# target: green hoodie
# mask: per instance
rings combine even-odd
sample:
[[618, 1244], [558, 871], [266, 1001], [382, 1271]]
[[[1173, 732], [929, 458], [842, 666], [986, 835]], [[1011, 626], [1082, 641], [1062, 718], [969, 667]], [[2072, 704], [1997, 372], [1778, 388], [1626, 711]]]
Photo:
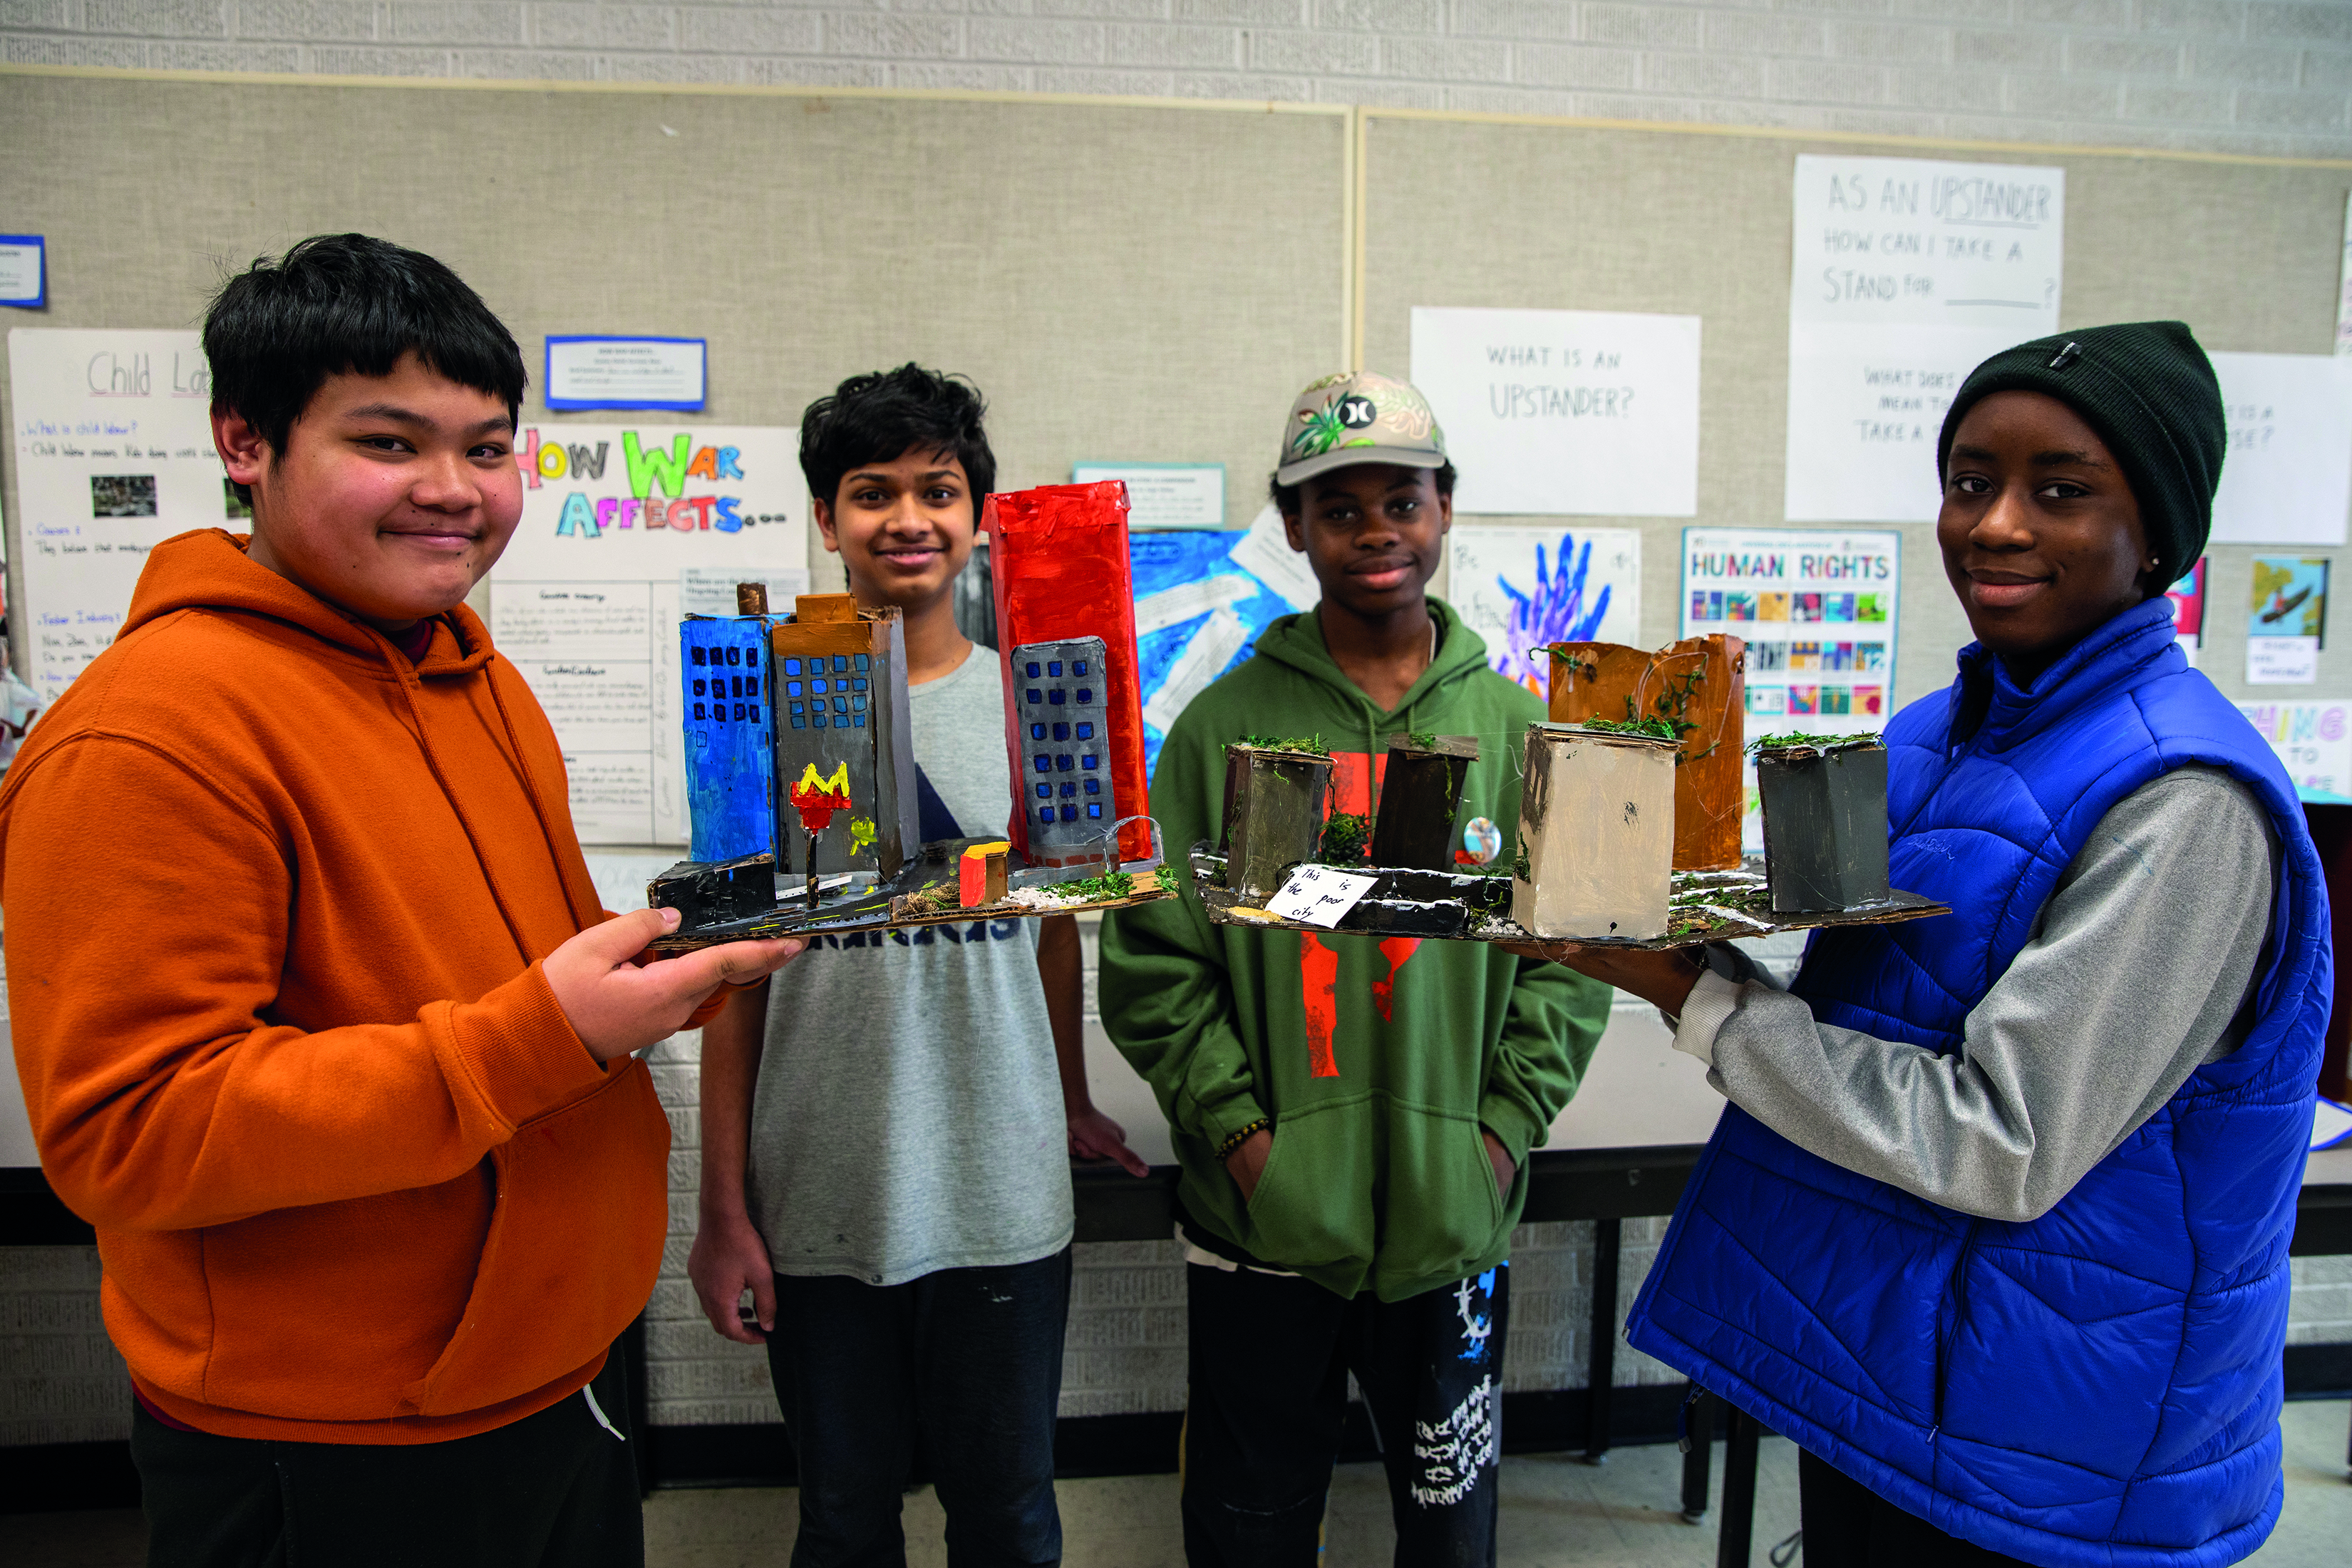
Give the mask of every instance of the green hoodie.
[[[1527, 1192], [1526, 1157], [1571, 1097], [1609, 1015], [1609, 988], [1562, 968], [1475, 942], [1259, 931], [1211, 924], [1187, 878], [1182, 899], [1107, 914], [1100, 942], [1100, 1014], [1111, 1039], [1152, 1087], [1170, 1122], [1181, 1168], [1180, 1198], [1190, 1217], [1235, 1250], [1352, 1297], [1369, 1286], [1383, 1300], [1398, 1300], [1486, 1270], [1503, 1259]], [[1279, 618], [1256, 641], [1255, 657], [1206, 689], [1180, 716], [1159, 755], [1150, 800], [1172, 861], [1220, 830], [1226, 743], [1248, 734], [1323, 736], [1337, 756], [1334, 810], [1369, 810], [1367, 756], [1384, 760], [1388, 735], [1412, 729], [1476, 736], [1481, 753], [1468, 774], [1459, 817], [1486, 816], [1504, 828], [1507, 867], [1519, 802], [1518, 763], [1526, 724], [1546, 717], [1539, 700], [1486, 668], [1485, 644], [1446, 605], [1429, 601], [1441, 637], [1435, 658], [1393, 712], [1382, 713], [1331, 659], [1314, 612]], [[1224, 1140], [1264, 1116], [1274, 1122], [1274, 1144], [1254, 1198], [1246, 1204], [1216, 1152]], [[1483, 1123], [1520, 1168], [1511, 1192], [1499, 1193], [1479, 1131]]]

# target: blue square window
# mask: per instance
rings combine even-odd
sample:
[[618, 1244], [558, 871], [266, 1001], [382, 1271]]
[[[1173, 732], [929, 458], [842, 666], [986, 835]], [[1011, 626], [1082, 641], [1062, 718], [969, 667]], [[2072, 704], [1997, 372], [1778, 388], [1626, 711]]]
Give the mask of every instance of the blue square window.
[[864, 694], [853, 696], [852, 702], [854, 710], [861, 713], [866, 710], [867, 700]]
[[1085, 769], [1091, 770], [1095, 769], [1097, 765], [1098, 759], [1097, 754], [1089, 753], [1083, 755], [1082, 765]]
[[708, 661], [708, 656], [706, 648], [698, 644], [690, 647], [691, 662], [696, 665], [706, 665]]
[[747, 667], [756, 668], [759, 661], [759, 650], [757, 646], [747, 647], [744, 651], [744, 660]]
[[803, 714], [805, 710], [803, 703], [799, 701], [792, 701], [790, 705], [790, 711], [794, 714]]
[[726, 649], [727, 662], [730, 665], [740, 666], [741, 662], [741, 651], [740, 647], [731, 647]]
[[728, 718], [726, 704], [722, 702], [717, 702], [712, 705], [712, 717], [715, 721], [723, 723]]
[[837, 673], [845, 673], [849, 667], [849, 660], [847, 656], [836, 655], [833, 657], [833, 668]]
[[1035, 759], [1035, 769], [1040, 773], [1047, 773], [1052, 771], [1051, 756], [1040, 753]]
[[785, 674], [796, 676], [802, 674], [802, 661], [796, 658], [787, 658], [784, 662]]
[[786, 684], [788, 695], [795, 697], [803, 695], [803, 684], [798, 680], [788, 680]]
[[1093, 700], [1093, 694], [1090, 688], [1079, 688], [1076, 693], [1076, 701], [1082, 705], [1090, 703]]
[[833, 700], [834, 711], [837, 713], [847, 713], [849, 710], [849, 701], [847, 698], [843, 696], [835, 696]]
[[1087, 672], [1087, 663], [1083, 660], [1076, 660], [1072, 662], [1072, 674], [1076, 677], [1085, 677]]
[[1051, 824], [1055, 819], [1054, 809], [1050, 805], [1039, 807], [1039, 818], [1042, 823]]
[[698, 679], [692, 681], [692, 693], [695, 697], [707, 695], [705, 680]]
[[760, 705], [755, 702], [750, 705], [750, 721], [757, 724], [761, 720]]
[[828, 682], [823, 679], [815, 679], [809, 682], [810, 690], [814, 694], [821, 695], [826, 693], [829, 689]]
[[869, 655], [863, 653], [856, 654], [854, 662], [856, 669], [860, 672], [865, 672], [869, 669], [870, 662]]
[[1042, 724], [1032, 724], [1030, 728], [1033, 740], [1043, 740], [1046, 738], [1046, 727]]
[[1100, 780], [1097, 777], [1089, 777], [1084, 781], [1086, 793], [1089, 795], [1096, 795], [1100, 793]]
[[810, 714], [813, 728], [823, 729], [827, 727], [827, 720], [824, 711], [820, 708]]
[[1089, 818], [1099, 818], [1101, 814], [1100, 802], [1089, 802], [1087, 806], [1087, 813]]
[[1056, 723], [1053, 726], [1054, 737], [1056, 741], [1067, 741], [1070, 737], [1070, 726], [1066, 723]]
[[1043, 701], [1043, 693], [1037, 689], [1026, 689], [1025, 699], [1027, 702], [1034, 705]]
[[1089, 740], [1094, 738], [1095, 728], [1091, 722], [1082, 722], [1076, 726], [1076, 735], [1079, 740]]
[[1029, 679], [1037, 679], [1040, 675], [1040, 664], [1034, 660], [1026, 662], [1025, 673]]
[[852, 721], [856, 728], [865, 728], [866, 724], [866, 717], [861, 714], [855, 717]]
[[1061, 688], [1054, 688], [1049, 690], [1049, 702], [1053, 705], [1059, 705], [1064, 703], [1066, 700], [1066, 693]]
[[868, 688], [868, 681], [864, 678], [856, 678], [851, 682], [852, 689], [857, 691], [866, 691]]
[[1059, 753], [1056, 758], [1056, 764], [1061, 771], [1070, 771], [1072, 764], [1071, 755], [1067, 753]]
[[693, 716], [697, 721], [704, 720], [706, 716], [704, 704], [700, 702], [693, 703]]
[[1062, 676], [1062, 662], [1057, 660], [1049, 662], [1048, 668], [1048, 673], [1051, 678], [1059, 679]]
[[1035, 786], [1038, 798], [1051, 798], [1054, 792], [1054, 786], [1049, 783], [1042, 783]]
[[1075, 805], [1066, 805], [1060, 808], [1062, 820], [1066, 822], [1077, 820], [1077, 810]]
[[734, 705], [735, 709], [734, 717], [737, 721], [744, 721], [747, 716], [745, 704], [739, 702]]
[[792, 727], [796, 730], [803, 729], [806, 724], [805, 719], [796, 713], [792, 719]]
[[1060, 787], [1060, 794], [1065, 797], [1072, 797], [1076, 795], [1076, 791], [1075, 784], [1069, 783], [1063, 783]]

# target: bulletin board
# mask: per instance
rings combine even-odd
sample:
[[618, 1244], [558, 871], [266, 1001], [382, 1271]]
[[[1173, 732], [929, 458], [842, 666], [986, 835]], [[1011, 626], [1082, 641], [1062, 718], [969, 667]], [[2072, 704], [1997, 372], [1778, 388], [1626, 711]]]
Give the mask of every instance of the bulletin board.
[[[0, 97], [8, 222], [48, 239], [51, 307], [7, 313], [3, 327], [194, 327], [225, 276], [311, 233], [358, 229], [412, 246], [448, 261], [511, 327], [533, 376], [525, 423], [610, 422], [607, 413], [549, 416], [539, 384], [547, 333], [707, 337], [710, 350], [706, 425], [787, 426], [845, 374], [913, 361], [970, 375], [987, 394], [1001, 489], [1068, 481], [1073, 460], [1115, 458], [1225, 465], [1229, 517], [1255, 512], [1278, 414], [1305, 383], [1342, 364], [1347, 346], [1349, 112], [1344, 106], [1187, 105], [982, 95], [315, 81], [203, 75], [9, 72]], [[816, 587], [840, 586], [814, 544]]]
[[[1696, 518], [1477, 518], [1556, 529], [1636, 528], [1643, 533], [1641, 640], [1654, 645], [1676, 636], [1682, 529], [1782, 526], [1792, 173], [1801, 152], [2063, 166], [2067, 203], [2062, 326], [2173, 317], [2190, 322], [2208, 350], [2326, 354], [2332, 350], [2349, 163], [1780, 135], [1709, 127], [1670, 128], [1365, 110], [1360, 124], [1363, 233], [1360, 330], [1363, 364], [1406, 374], [1413, 306], [1508, 307], [1695, 314], [1703, 317], [1698, 507]], [[2352, 689], [2352, 620], [2333, 610], [2316, 686], [2245, 688], [2242, 649], [2254, 554], [2326, 553], [2321, 547], [2214, 546], [2202, 667], [2231, 699], [2294, 700]], [[1971, 638], [1927, 524], [1902, 524], [1902, 623], [1895, 670], [1897, 706], [1948, 683], [1954, 652]]]

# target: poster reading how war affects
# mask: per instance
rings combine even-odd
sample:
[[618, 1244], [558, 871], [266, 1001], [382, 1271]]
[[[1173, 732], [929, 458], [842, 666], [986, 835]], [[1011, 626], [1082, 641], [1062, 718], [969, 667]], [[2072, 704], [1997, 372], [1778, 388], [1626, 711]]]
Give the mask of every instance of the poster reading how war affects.
[[2064, 174], [2063, 168], [1882, 158], [1801, 155], [1795, 161], [1785, 514], [1789, 521], [1848, 522], [1928, 521], [1936, 517], [1940, 491], [1935, 470], [1936, 440], [1951, 399], [1969, 370], [1995, 352], [2057, 331], [2063, 277]]
[[1448, 602], [1486, 644], [1489, 667], [1542, 698], [1549, 695], [1549, 663], [1538, 650], [1558, 642], [1597, 641], [1637, 645], [1640, 638], [1640, 534], [1632, 530], [1539, 528], [1471, 525], [1456, 521], [1448, 537]]
[[25, 603], [16, 608], [27, 667], [18, 672], [45, 707], [114, 640], [152, 546], [173, 535], [206, 526], [245, 531], [249, 512], [228, 488], [209, 426], [210, 375], [196, 331], [18, 329], [9, 331], [9, 360]]
[[709, 586], [732, 574], [796, 584], [806, 566], [806, 499], [791, 428], [568, 424], [527, 426], [518, 434], [517, 460], [526, 478], [524, 519], [490, 578], [492, 637], [534, 689], [564, 750], [575, 826], [583, 844], [685, 844], [689, 837], [682, 751], [678, 625], [688, 593], [699, 608], [715, 602]]
[[[1746, 641], [1747, 740], [1777, 733], [1852, 734], [1879, 731], [1891, 712], [1897, 630], [1900, 535], [1895, 531], [1685, 529], [1683, 532], [1681, 637], [1725, 633]], [[1751, 766], [1745, 837], [1751, 848], [1761, 845]]]
[[1158, 752], [1176, 717], [1212, 680], [1248, 658], [1257, 636], [1276, 616], [1315, 606], [1320, 589], [1302, 556], [1288, 548], [1278, 514], [1269, 505], [1247, 531], [1160, 530], [1130, 533], [1129, 545], [1148, 775], [1155, 768]]

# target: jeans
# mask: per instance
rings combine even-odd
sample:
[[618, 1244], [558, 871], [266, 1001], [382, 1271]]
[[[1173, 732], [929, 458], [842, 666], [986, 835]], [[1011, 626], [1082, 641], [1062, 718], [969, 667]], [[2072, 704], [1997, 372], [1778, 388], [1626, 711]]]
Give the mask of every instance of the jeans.
[[1182, 1505], [1186, 1559], [1192, 1568], [1313, 1568], [1346, 1409], [1348, 1374], [1352, 1371], [1362, 1392], [1387, 1471], [1401, 1568], [1490, 1568], [1496, 1560], [1501, 1370], [1507, 1315], [1507, 1266], [1394, 1303], [1368, 1293], [1345, 1300], [1304, 1279], [1194, 1264], [1188, 1267], [1190, 1393]]
[[227, 1437], [173, 1428], [134, 1405], [131, 1446], [150, 1527], [149, 1568], [642, 1568], [645, 1559], [638, 1485], [629, 1442], [626, 1367], [616, 1348], [588, 1389], [504, 1427], [442, 1442], [409, 1445], [326, 1444]]
[[777, 1277], [777, 1315], [767, 1350], [779, 1401], [799, 1459], [801, 1522], [792, 1568], [900, 1568], [906, 1561], [900, 1500], [909, 1482], [919, 1427], [946, 1523], [949, 1561], [957, 1568], [1058, 1564], [1063, 1544], [1054, 1487], [1054, 1445], [1072, 1258], [1066, 1248], [1047, 1258], [1013, 1266], [942, 1270], [898, 1286], [876, 1287], [845, 1277]]

